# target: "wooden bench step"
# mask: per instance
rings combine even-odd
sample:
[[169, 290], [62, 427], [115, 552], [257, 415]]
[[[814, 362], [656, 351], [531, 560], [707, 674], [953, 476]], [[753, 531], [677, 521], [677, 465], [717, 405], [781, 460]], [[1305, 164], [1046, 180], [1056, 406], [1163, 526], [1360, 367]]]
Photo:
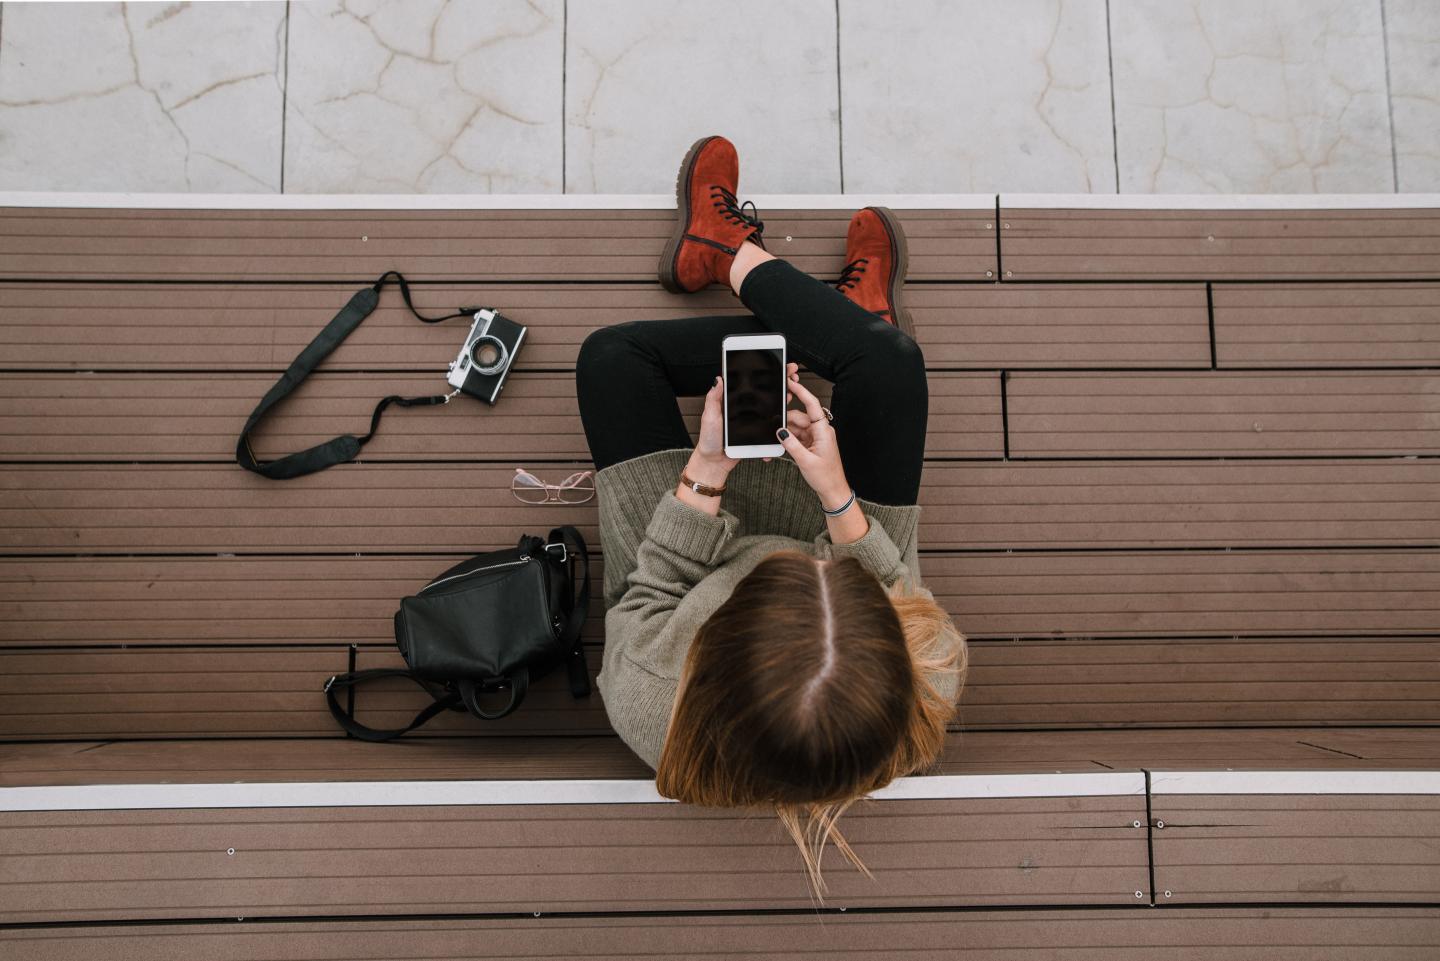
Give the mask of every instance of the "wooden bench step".
[[[1009, 452], [1014, 458], [1061, 457], [1388, 456], [1435, 454], [1440, 448], [1431, 424], [1440, 416], [1440, 377], [1433, 373], [1367, 372], [1042, 373], [1021, 371], [1007, 378], [1008, 421], [1002, 422], [1001, 379], [992, 373], [931, 373], [926, 455], [931, 458], [1003, 458], [1007, 423]], [[0, 459], [24, 461], [233, 461], [239, 428], [273, 381], [267, 374], [20, 374], [0, 382]], [[505, 382], [505, 404], [492, 409], [470, 402], [397, 412], [363, 453], [365, 462], [411, 459], [482, 462], [590, 459], [570, 374], [516, 373]], [[266, 461], [346, 433], [365, 434], [375, 402], [386, 395], [425, 396], [442, 388], [433, 375], [318, 374], [310, 378], [252, 437], [252, 450]], [[700, 398], [683, 398], [679, 406], [692, 436], [699, 431]], [[803, 381], [827, 405], [831, 384], [811, 375]]]
[[[1440, 604], [1440, 556], [1423, 548], [1378, 551], [1359, 549], [1307, 550], [925, 553], [920, 560], [926, 583], [971, 640], [998, 640], [1196, 637], [1244, 638], [1301, 634], [1361, 638], [1429, 632]], [[208, 645], [394, 643], [391, 619], [398, 603], [464, 554], [382, 556], [23, 558], [0, 559], [0, 645], [34, 647], [161, 644]], [[597, 601], [583, 637], [597, 643], [603, 636], [603, 617]], [[592, 556], [592, 588], [603, 576], [603, 557]]]
[[[408, 279], [461, 280], [629, 281], [655, 283], [659, 257], [676, 224], [673, 199], [668, 209], [556, 210], [146, 210], [0, 207], [0, 261], [6, 279], [122, 277], [131, 280], [353, 280], [370, 283], [398, 265]], [[897, 210], [909, 244], [911, 280], [993, 279], [997, 259], [993, 207], [977, 209]], [[837, 277], [844, 264], [845, 236], [853, 210], [764, 209], [766, 247], [808, 273]]]
[[[591, 779], [653, 777], [653, 772], [614, 735], [515, 735], [506, 737], [436, 738], [413, 735], [382, 746], [344, 738], [251, 738], [0, 743], [0, 787], [146, 784]], [[1290, 727], [1228, 729], [1220, 736], [1210, 729], [1048, 731], [1044, 733], [976, 730], [951, 733], [931, 775], [1089, 773], [1112, 770], [1403, 771], [1433, 769], [1440, 763], [1440, 741], [1430, 729], [1411, 727]]]
[[[1429, 549], [1139, 550], [1135, 552], [947, 552], [922, 555], [923, 579], [971, 640], [1088, 640], [1104, 638], [1224, 637], [1333, 634], [1361, 643], [1368, 637], [1428, 633], [1440, 604], [1440, 559]], [[447, 555], [146, 558], [0, 558], [0, 646], [115, 644], [394, 644], [392, 617], [399, 602], [463, 556]], [[603, 612], [594, 607], [585, 629], [588, 640], [602, 639]], [[592, 588], [598, 591], [605, 561], [592, 555]]]
[[[1440, 887], [1440, 794], [1400, 788], [1393, 793], [1368, 793], [1363, 778], [1301, 772], [1278, 776], [1262, 788], [1244, 772], [1181, 776], [1158, 771], [1151, 777], [1151, 806], [1154, 830], [1155, 885], [1170, 904], [1239, 903], [1250, 901], [1321, 902], [1432, 902]], [[1440, 771], [1424, 775], [1440, 787]]]
[[1047, 205], [1042, 197], [1030, 200], [1000, 197], [1002, 277], [1017, 281], [1093, 279], [1146, 281], [1267, 279], [1320, 281], [1392, 279], [1429, 279], [1440, 277], [1440, 210], [1430, 207], [1375, 209], [1280, 209], [1225, 209], [1226, 198], [1211, 198], [1208, 208], [1180, 209], [1106, 209], [1104, 199], [1068, 209]]
[[[226, 807], [168, 807], [156, 797], [184, 795], [179, 786], [143, 790], [145, 810], [12, 810], [1, 814], [8, 873], [27, 879], [0, 907], [0, 922], [467, 913], [799, 909], [810, 907], [798, 852], [777, 821], [749, 811], [701, 811], [660, 798], [647, 778], [630, 781], [460, 782], [444, 787], [392, 781], [382, 792], [338, 783], [299, 796], [298, 785], [218, 786], [202, 792]], [[875, 880], [831, 866], [827, 880], [836, 905], [1134, 904], [1149, 889], [1144, 784], [1139, 773], [1104, 772], [1089, 774], [905, 779], [892, 784], [886, 795], [851, 808], [844, 833], [875, 874]], [[22, 791], [24, 804], [51, 805], [32, 792], [84, 792], [84, 788], [0, 789], [0, 798]], [[273, 797], [277, 806], [231, 806], [222, 798], [237, 793]], [[100, 805], [111, 805], [140, 789], [106, 787]], [[415, 877], [445, 879], [417, 890]]]
[[[281, 371], [362, 284], [193, 284], [0, 282], [0, 337], [9, 367], [77, 370]], [[1210, 367], [1206, 288], [1204, 284], [952, 284], [916, 282], [904, 294], [929, 365], [940, 368]], [[1211, 291], [1218, 365], [1223, 368], [1265, 366], [1310, 367], [1440, 364], [1440, 336], [1429, 321], [1440, 304], [1440, 282], [1218, 284]], [[572, 368], [582, 340], [594, 329], [629, 321], [748, 313], [732, 294], [718, 287], [679, 296], [648, 285], [482, 283], [413, 285], [416, 307], [429, 317], [481, 302], [498, 307], [534, 330], [517, 361], [517, 370]], [[375, 311], [324, 363], [322, 371], [391, 370], [443, 371], [457, 349], [465, 323], [421, 324], [393, 290], [385, 290]]]
[[[21, 374], [0, 380], [0, 460], [116, 462], [212, 461], [233, 464], [240, 428], [277, 378], [259, 374]], [[375, 439], [365, 447], [362, 458], [367, 463], [404, 460], [530, 464], [552, 460], [591, 460], [578, 408], [574, 373], [520, 373], [506, 379], [501, 403], [493, 408], [465, 397], [443, 406], [389, 410]], [[262, 462], [308, 448], [344, 434], [365, 435], [376, 403], [385, 396], [429, 396], [449, 391], [444, 379], [433, 374], [370, 375], [319, 373], [310, 378], [252, 434], [251, 448]], [[925, 454], [932, 457], [1001, 458], [1004, 446], [999, 377], [993, 373], [936, 373], [929, 377], [930, 417]], [[678, 405], [692, 436], [698, 433], [703, 398], [683, 398]], [[801, 381], [828, 406], [833, 385], [807, 375]]]
[[553, 916], [494, 919], [307, 921], [225, 921], [210, 925], [104, 925], [0, 931], [0, 945], [13, 945], [34, 961], [86, 961], [97, 956], [152, 961], [188, 961], [195, 956], [224, 957], [230, 961], [298, 961], [327, 956], [339, 957], [416, 955], [431, 958], [508, 959], [527, 953], [553, 957], [617, 956], [646, 957], [659, 945], [676, 957], [728, 952], [758, 959], [787, 958], [811, 952], [869, 961], [895, 958], [899, 944], [908, 952], [928, 952], [965, 961], [986, 961], [1015, 956], [1043, 957], [1057, 961], [1092, 961], [1100, 950], [1112, 961], [1148, 961], [1159, 956], [1230, 961], [1348, 961], [1361, 955], [1376, 961], [1428, 961], [1440, 948], [1440, 908], [1234, 908], [1145, 911], [1130, 909], [883, 912], [827, 912], [819, 919], [811, 916], [598, 918]]
[[[0, 553], [163, 553], [476, 551], [484, 545], [506, 546], [531, 529], [574, 523], [591, 542], [598, 541], [595, 504], [535, 508], [517, 502], [509, 490], [514, 468], [451, 464], [395, 465], [344, 464], [321, 473], [278, 484], [228, 465], [0, 466]], [[1419, 545], [1440, 542], [1440, 459], [1314, 460], [1295, 461], [1163, 461], [1099, 463], [933, 463], [926, 465], [920, 498], [923, 514], [921, 549], [1093, 549]], [[557, 480], [586, 464], [544, 466]]]
[[1440, 365], [1440, 326], [1434, 322], [1440, 307], [1440, 283], [1391, 283], [1357, 284], [1214, 284], [1213, 291], [1217, 360], [1220, 367], [1280, 366], [1299, 367], [1398, 365]]
[[[0, 788], [0, 812], [9, 869], [27, 880], [0, 911], [7, 923], [330, 916], [586, 911], [726, 911], [805, 907], [786, 875], [790, 851], [778, 825], [749, 812], [700, 813], [660, 797], [647, 777], [633, 780], [503, 780], [158, 784]], [[1005, 775], [937, 775], [901, 779], [850, 811], [844, 833], [877, 874], [872, 882], [854, 873], [831, 874], [830, 903], [836, 907], [990, 906], [1003, 904], [1334, 903], [1429, 906], [1440, 875], [1440, 771], [1336, 770], [1214, 770]], [[448, 884], [418, 900], [403, 880], [421, 874], [447, 877]]]
[[[73, 370], [282, 371], [363, 284], [204, 283], [170, 284], [0, 281], [0, 339], [12, 367]], [[915, 282], [903, 293], [928, 364], [933, 368], [1210, 366], [1205, 287], [1200, 284], [1170, 285], [946, 284]], [[411, 285], [415, 306], [425, 316], [440, 316], [464, 305], [493, 305], [533, 330], [516, 361], [516, 371], [572, 369], [581, 343], [592, 330], [624, 322], [749, 313], [730, 292], [717, 286], [678, 296], [651, 285], [505, 283], [488, 281], [468, 284], [430, 283]], [[444, 371], [457, 352], [467, 326], [460, 318], [436, 325], [423, 324], [411, 314], [394, 288], [384, 290], [375, 311], [324, 361], [321, 371], [396, 370]], [[1401, 340], [1393, 348], [1402, 352], [1410, 342]]]
[[[1398, 725], [1431, 723], [1440, 713], [1440, 640], [1430, 637], [1260, 638], [1225, 640], [1156, 637], [1119, 641], [1076, 639], [970, 642], [970, 671], [956, 723], [967, 730], [1000, 729], [1273, 725]], [[0, 650], [0, 738], [145, 738], [343, 736], [319, 690], [328, 677], [351, 669], [348, 647], [199, 648]], [[444, 714], [424, 727], [424, 736], [612, 735], [594, 677], [601, 671], [601, 646], [587, 646], [592, 696], [575, 700], [562, 672], [535, 682], [522, 709], [500, 721], [483, 723], [464, 714]], [[357, 716], [372, 727], [404, 727], [431, 699], [410, 681], [395, 679], [372, 682], [353, 695]], [[357, 669], [405, 667], [392, 645], [359, 647], [354, 658]], [[508, 704], [508, 692], [494, 692], [481, 700], [493, 710]]]

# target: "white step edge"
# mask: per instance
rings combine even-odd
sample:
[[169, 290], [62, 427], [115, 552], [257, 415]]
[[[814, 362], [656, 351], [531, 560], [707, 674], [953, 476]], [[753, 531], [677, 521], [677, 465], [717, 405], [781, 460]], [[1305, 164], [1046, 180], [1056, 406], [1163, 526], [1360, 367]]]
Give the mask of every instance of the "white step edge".
[[[274, 194], [32, 192], [0, 191], [0, 207], [35, 207], [160, 209], [389, 210], [602, 210], [635, 209], [676, 210], [676, 197], [674, 193], [660, 194]], [[823, 209], [854, 210], [871, 204], [901, 209], [951, 209], [995, 212], [995, 194], [760, 194], [743, 196], [740, 200], [753, 202], [760, 211], [790, 209]]]
[[[674, 194], [318, 194], [0, 191], [0, 207], [277, 210], [570, 210], [676, 209]], [[1391, 194], [921, 194], [856, 193], [852, 194], [760, 194], [743, 196], [762, 210], [819, 209], [853, 210], [870, 204], [898, 209], [948, 209], [993, 212], [998, 202], [1002, 210], [1041, 209], [1149, 210], [1293, 210], [1420, 209], [1440, 208], [1440, 193]]]
[[[139, 809], [507, 805], [531, 804], [677, 803], [658, 794], [651, 780], [550, 780], [523, 780], [331, 782], [94, 785], [55, 787], [0, 787], [0, 811], [124, 810]], [[1240, 794], [1335, 795], [1440, 795], [1440, 771], [1152, 771], [1152, 795]], [[925, 776], [902, 778], [869, 796], [875, 800], [1136, 796], [1145, 794], [1144, 775], [1136, 771], [1062, 774]]]
[[1384, 795], [1391, 794], [1440, 794], [1440, 771], [1413, 770], [1313, 771], [1151, 771], [1151, 794], [1156, 795], [1239, 794], [1291, 794], [1295, 795], [1340, 794]]
[[[89, 785], [81, 786], [0, 788], [0, 812], [98, 810], [226, 808], [420, 806], [679, 803], [659, 795], [652, 780], [505, 780]], [[1144, 775], [1134, 771], [1058, 774], [921, 776], [898, 779], [868, 797], [880, 800], [966, 798], [1024, 798], [1102, 796], [1144, 796]]]
[[1001, 211], [1025, 209], [1168, 210], [1286, 210], [1417, 209], [1440, 208], [1440, 194], [1434, 193], [1393, 194], [999, 194]]

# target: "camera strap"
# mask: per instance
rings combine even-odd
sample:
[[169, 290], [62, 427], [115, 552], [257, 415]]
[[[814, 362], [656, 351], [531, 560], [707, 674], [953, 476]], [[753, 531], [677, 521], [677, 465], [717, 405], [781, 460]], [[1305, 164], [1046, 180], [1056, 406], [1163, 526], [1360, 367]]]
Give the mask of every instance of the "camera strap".
[[376, 283], [355, 293], [349, 301], [297, 357], [261, 400], [242, 429], [237, 446], [236, 461], [246, 469], [271, 479], [288, 479], [305, 475], [354, 459], [364, 445], [374, 436], [382, 413], [391, 403], [404, 407], [446, 404], [455, 394], [408, 398], [394, 395], [383, 398], [373, 411], [369, 432], [363, 437], [343, 435], [305, 450], [263, 463], [258, 461], [250, 447], [250, 434], [269, 411], [295, 389], [378, 305], [380, 291], [392, 273], [397, 278], [407, 307], [421, 322], [432, 323], [472, 315], [482, 307], [460, 308], [458, 313], [429, 319], [415, 310], [408, 284], [399, 271], [387, 271]]

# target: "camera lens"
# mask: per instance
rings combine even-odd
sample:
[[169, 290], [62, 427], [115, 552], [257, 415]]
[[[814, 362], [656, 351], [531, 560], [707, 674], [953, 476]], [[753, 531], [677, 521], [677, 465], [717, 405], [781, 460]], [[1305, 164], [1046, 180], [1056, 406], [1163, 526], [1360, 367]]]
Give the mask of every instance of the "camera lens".
[[474, 343], [470, 352], [472, 360], [480, 373], [488, 375], [497, 373], [503, 368], [507, 354], [505, 346], [499, 339], [489, 335], [481, 335]]

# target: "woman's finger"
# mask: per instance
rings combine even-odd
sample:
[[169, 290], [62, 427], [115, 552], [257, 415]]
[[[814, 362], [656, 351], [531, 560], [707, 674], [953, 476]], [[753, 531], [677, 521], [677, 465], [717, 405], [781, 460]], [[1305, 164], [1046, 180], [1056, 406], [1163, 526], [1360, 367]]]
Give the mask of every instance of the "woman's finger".
[[787, 426], [789, 430], [797, 435], [803, 445], [810, 447], [811, 439], [809, 430], [810, 424], [809, 416], [803, 410], [787, 410]]
[[789, 384], [789, 388], [802, 403], [813, 422], [825, 421], [824, 413], [818, 400], [799, 380], [792, 378]]
[[718, 376], [715, 382], [706, 393], [704, 403], [705, 413], [712, 413], [716, 415], [720, 414], [721, 410], [721, 402], [723, 395], [723, 384]]
[[805, 467], [817, 462], [820, 459], [802, 444], [794, 433], [782, 428], [777, 430], [776, 435], [782, 445], [799, 466]]

